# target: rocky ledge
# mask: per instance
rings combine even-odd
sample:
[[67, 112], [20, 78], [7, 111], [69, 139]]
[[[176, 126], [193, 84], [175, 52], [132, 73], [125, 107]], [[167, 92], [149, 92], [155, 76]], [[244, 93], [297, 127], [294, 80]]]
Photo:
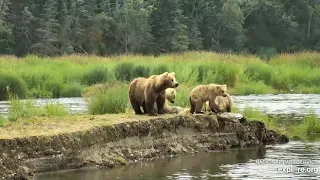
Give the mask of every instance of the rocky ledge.
[[229, 113], [225, 113], [220, 115], [187, 115], [181, 116], [175, 115], [168, 117], [164, 117], [160, 116], [146, 120], [124, 122], [117, 124], [101, 126], [97, 126], [85, 131], [74, 132], [48, 136], [38, 136], [10, 139], [0, 139], [0, 176], [4, 179], [35, 179], [37, 173], [49, 172], [61, 170], [68, 170], [84, 168], [109, 168], [136, 162], [137, 161], [187, 153], [194, 153], [202, 151], [227, 150], [231, 148], [238, 148], [278, 143], [285, 143], [289, 141], [288, 137], [284, 136], [266, 128], [263, 122], [256, 120], [247, 121], [242, 115]]

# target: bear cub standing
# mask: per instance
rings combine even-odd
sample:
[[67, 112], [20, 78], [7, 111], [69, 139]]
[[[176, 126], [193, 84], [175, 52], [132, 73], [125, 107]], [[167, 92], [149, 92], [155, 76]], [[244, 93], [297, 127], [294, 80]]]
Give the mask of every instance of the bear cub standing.
[[[135, 79], [130, 83], [129, 88], [129, 96], [130, 102], [136, 114], [143, 114], [148, 113], [151, 116], [156, 116], [157, 114], [154, 108], [156, 104], [158, 110], [158, 114], [164, 114], [163, 110], [165, 101], [165, 90], [168, 88], [176, 88], [180, 84], [176, 80], [174, 71], [170, 73], [166, 72], [159, 75], [153, 75], [148, 78], [139, 77]], [[142, 106], [144, 113], [142, 113], [140, 108]]]
[[211, 110], [215, 110], [219, 109], [215, 101], [216, 97], [219, 96], [227, 97], [227, 85], [214, 84], [211, 84], [207, 85], [200, 85], [194, 88], [190, 93], [190, 97], [189, 99], [191, 107], [190, 109], [190, 113], [193, 114], [194, 112], [197, 113], [203, 113], [201, 114], [205, 113], [201, 111], [204, 103], [207, 101], [209, 101], [209, 105], [211, 109]]

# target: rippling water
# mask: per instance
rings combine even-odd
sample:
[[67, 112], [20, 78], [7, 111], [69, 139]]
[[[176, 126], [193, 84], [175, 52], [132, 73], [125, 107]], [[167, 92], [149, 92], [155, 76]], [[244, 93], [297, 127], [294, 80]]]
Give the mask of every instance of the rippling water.
[[116, 179], [123, 180], [167, 180], [171, 179], [186, 180], [190, 180], [199, 179], [204, 180], [227, 179], [304, 179], [320, 179], [320, 142], [305, 142], [293, 141], [283, 145], [277, 145], [255, 148], [228, 151], [224, 152], [204, 153], [155, 160], [150, 162], [140, 162], [126, 167], [107, 170], [86, 170], [58, 173], [45, 174], [38, 176], [38, 179], [47, 180], [112, 180]]
[[[241, 109], [245, 108], [248, 105], [254, 108], [257, 108], [262, 111], [268, 114], [282, 115], [285, 116], [291, 115], [294, 117], [299, 117], [304, 116], [308, 114], [313, 110], [320, 118], [320, 95], [314, 94], [280, 94], [278, 95], [259, 95], [237, 96], [233, 96], [234, 104]], [[63, 104], [69, 108], [72, 113], [78, 114], [82, 114], [87, 112], [87, 104], [84, 99], [85, 98], [70, 98], [48, 99], [36, 99], [36, 105], [43, 106], [50, 101]], [[8, 101], [0, 101], [0, 114], [7, 115], [9, 105]]]

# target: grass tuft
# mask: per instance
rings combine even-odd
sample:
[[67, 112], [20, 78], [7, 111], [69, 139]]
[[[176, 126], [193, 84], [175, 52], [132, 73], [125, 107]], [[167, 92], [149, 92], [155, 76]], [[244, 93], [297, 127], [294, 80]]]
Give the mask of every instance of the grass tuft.
[[89, 98], [88, 103], [88, 107], [89, 113], [93, 115], [102, 114], [107, 114], [105, 113], [112, 114], [117, 114], [126, 112], [126, 109], [128, 105], [129, 100], [128, 97], [128, 89], [127, 85], [123, 84], [119, 84], [109, 88], [107, 89], [109, 90], [98, 93], [92, 97]]

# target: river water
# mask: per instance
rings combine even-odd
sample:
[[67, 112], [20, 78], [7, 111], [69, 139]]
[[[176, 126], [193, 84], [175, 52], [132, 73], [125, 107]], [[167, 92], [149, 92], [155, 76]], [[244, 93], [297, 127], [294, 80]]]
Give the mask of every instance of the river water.
[[[286, 144], [280, 145], [272, 145], [264, 147], [235, 150], [225, 152], [203, 153], [192, 155], [187, 155], [170, 158], [160, 159], [148, 162], [140, 162], [126, 167], [107, 170], [87, 170], [51, 173], [39, 175], [36, 179], [47, 180], [123, 180], [168, 180], [172, 179], [185, 180], [191, 180], [238, 179], [320, 179], [320, 139], [316, 140], [304, 142], [298, 141], [292, 141]], [[247, 105], [260, 110], [268, 114], [299, 119], [313, 111], [320, 117], [320, 95], [310, 94], [282, 94], [278, 95], [263, 95], [233, 96], [234, 104], [241, 109], [245, 108]], [[87, 109], [87, 105], [83, 98], [62, 98], [58, 99], [39, 99], [35, 101], [37, 105], [42, 106], [49, 101], [52, 101], [66, 105], [72, 113], [79, 114], [86, 113]], [[2, 101], [0, 104], [0, 113], [6, 115], [8, 108], [8, 102]]]
[[[237, 108], [244, 109], [247, 105], [260, 110], [267, 114], [277, 115], [285, 117], [300, 118], [311, 113], [309, 112], [314, 111], [320, 118], [320, 95], [314, 94], [280, 94], [278, 95], [259, 95], [237, 96], [233, 96], [234, 103]], [[87, 112], [87, 104], [84, 98], [78, 97], [80, 98], [69, 98], [47, 99], [36, 99], [35, 102], [37, 106], [43, 106], [49, 102], [64, 104], [69, 109], [71, 113], [78, 114], [82, 114]], [[0, 114], [7, 115], [9, 106], [9, 101], [0, 101]]]
[[304, 143], [297, 141], [292, 141], [287, 144], [262, 147], [233, 150], [224, 152], [204, 153], [200, 153], [193, 155], [187, 155], [171, 158], [159, 159], [148, 162], [139, 162], [126, 167], [106, 170], [82, 170], [69, 172], [49, 173], [43, 174], [37, 177], [37, 179], [46, 180], [170, 180], [174, 179], [181, 180], [212, 180], [243, 179], [247, 180], [254, 179], [320, 179], [320, 142], [308, 142]]

